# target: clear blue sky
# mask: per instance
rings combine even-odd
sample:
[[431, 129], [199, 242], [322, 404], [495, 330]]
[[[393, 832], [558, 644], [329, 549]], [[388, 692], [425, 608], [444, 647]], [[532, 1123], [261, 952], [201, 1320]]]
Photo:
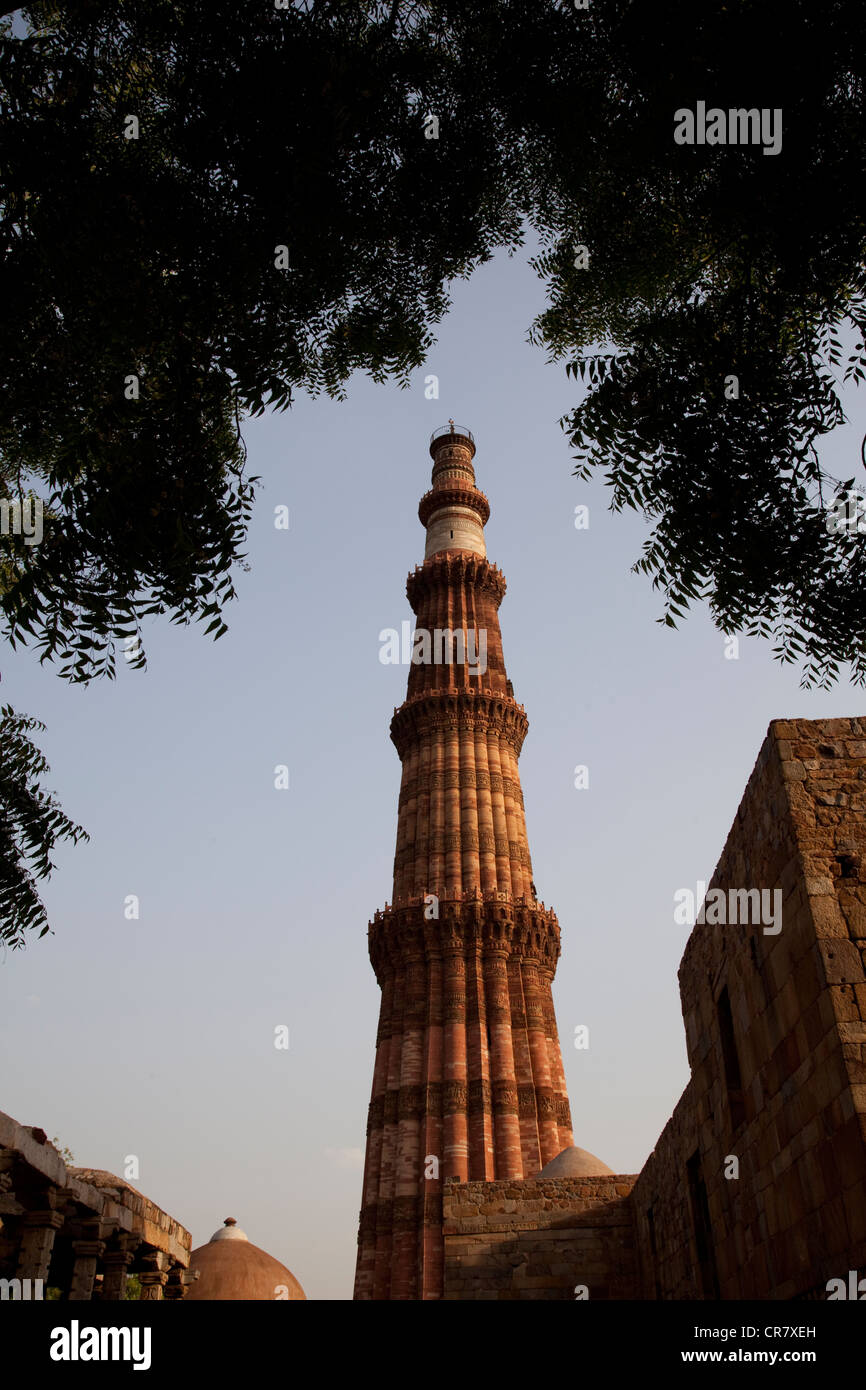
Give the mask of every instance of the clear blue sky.
[[[624, 1174], [639, 1171], [688, 1079], [676, 973], [688, 930], [673, 923], [673, 893], [710, 878], [770, 719], [862, 714], [863, 694], [843, 684], [831, 693], [805, 692], [758, 641], [742, 641], [739, 661], [725, 660], [723, 639], [699, 610], [676, 633], [657, 624], [661, 599], [631, 568], [646, 532], [638, 517], [609, 515], [603, 483], [578, 484], [559, 418], [577, 401], [577, 386], [524, 339], [544, 292], [524, 257], [499, 257], [458, 287], [435, 349], [406, 392], [354, 378], [347, 403], [302, 399], [291, 412], [247, 423], [250, 469], [264, 478], [228, 634], [218, 642], [154, 619], [147, 632], [148, 670], [77, 690], [25, 652], [2, 652], [3, 699], [49, 725], [41, 739], [64, 810], [91, 832], [91, 844], [62, 850], [45, 896], [55, 933], [4, 960], [0, 1032], [7, 1064], [0, 1108], [69, 1145], [77, 1163], [121, 1172], [126, 1154], [140, 1157], [140, 1188], [190, 1229], [199, 1245], [229, 1216], [296, 1273], [310, 1298], [350, 1299], [379, 993], [366, 953], [367, 919], [390, 897], [400, 768], [387, 726], [405, 691], [407, 668], [380, 664], [378, 632], [412, 617], [404, 592], [406, 572], [424, 557], [416, 503], [430, 484], [429, 433], [452, 416], [475, 432], [477, 481], [491, 501], [487, 551], [509, 581], [500, 615], [508, 673], [531, 721], [520, 766], [536, 887], [560, 917], [563, 951], [554, 990], [577, 1142]], [[857, 472], [860, 433], [852, 425], [829, 440], [826, 457], [839, 477]], [[590, 504], [590, 530], [574, 530], [575, 504]], [[274, 790], [274, 765], [290, 767], [290, 790]], [[590, 1026], [590, 1051], [571, 1045], [577, 1024]], [[273, 508], [290, 506], [290, 531], [274, 529]], [[124, 920], [126, 895], [140, 896], [140, 920]], [[589, 765], [590, 788], [573, 788], [575, 764]], [[290, 1050], [274, 1050], [274, 1028], [289, 1026]], [[439, 375], [440, 400], [425, 399], [426, 374]]]

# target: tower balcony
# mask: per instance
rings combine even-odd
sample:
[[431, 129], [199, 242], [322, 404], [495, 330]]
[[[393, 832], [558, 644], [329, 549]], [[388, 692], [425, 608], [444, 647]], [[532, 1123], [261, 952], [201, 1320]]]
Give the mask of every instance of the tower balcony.
[[465, 508], [477, 513], [483, 527], [489, 519], [490, 513], [489, 500], [481, 490], [473, 487], [435, 487], [427, 491], [420, 500], [418, 510], [419, 521], [426, 527], [431, 517], [435, 512], [446, 509]]
[[[481, 904], [515, 908], [531, 908], [536, 916], [553, 924], [558, 923], [554, 909], [546, 907], [544, 902], [530, 895], [518, 895], [502, 890], [483, 891], [478, 888], [462, 890], [455, 888], [436, 894], [440, 904]], [[393, 914], [408, 908], [425, 906], [430, 895], [418, 892], [399, 896], [391, 903], [386, 903], [384, 908], [376, 910], [368, 928], [389, 918]]]
[[436, 450], [444, 443], [457, 445], [462, 444], [470, 449], [473, 457], [476, 451], [474, 437], [468, 427], [456, 425], [451, 420], [447, 424], [435, 429], [431, 435], [429, 448], [431, 456], [435, 457]]

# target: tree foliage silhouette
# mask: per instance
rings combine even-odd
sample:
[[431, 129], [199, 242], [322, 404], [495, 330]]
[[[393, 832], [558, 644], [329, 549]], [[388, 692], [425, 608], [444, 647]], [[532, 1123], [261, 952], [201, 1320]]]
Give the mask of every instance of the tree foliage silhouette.
[[[564, 0], [298, 0], [281, 9], [269, 0], [82, 0], [31, 5], [0, 26], [0, 369], [0, 502], [32, 492], [44, 503], [44, 539], [34, 546], [10, 529], [0, 535], [0, 628], [13, 644], [30, 643], [70, 681], [114, 674], [118, 643], [140, 642], [142, 618], [160, 613], [221, 636], [255, 493], [240, 429], [245, 416], [287, 407], [299, 391], [340, 396], [354, 370], [405, 383], [424, 360], [449, 301], [448, 284], [533, 230], [550, 302], [529, 333], [583, 388], [565, 421], [581, 477], [602, 469], [614, 508], [636, 507], [653, 526], [638, 566], [665, 595], [663, 621], [674, 625], [696, 599], [706, 599], [719, 629], [763, 634], [780, 660], [800, 662], [804, 684], [830, 684], [848, 662], [855, 682], [866, 677], [865, 535], [828, 524], [827, 504], [856, 490], [857, 476], [828, 478], [816, 451], [821, 438], [843, 421], [842, 388], [866, 372], [864, 9], [855, 1], [704, 0], [593, 1], [583, 10]], [[780, 113], [783, 147], [675, 143], [675, 111], [697, 104]]]

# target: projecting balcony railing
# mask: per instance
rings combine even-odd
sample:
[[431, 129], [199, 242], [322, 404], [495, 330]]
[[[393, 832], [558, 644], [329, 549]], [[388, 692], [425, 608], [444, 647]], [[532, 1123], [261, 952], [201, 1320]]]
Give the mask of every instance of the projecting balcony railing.
[[490, 504], [485, 494], [475, 486], [437, 486], [424, 493], [419, 502], [418, 515], [422, 525], [426, 526], [434, 512], [449, 507], [462, 506], [477, 513], [482, 525], [486, 525], [490, 515]]
[[446, 425], [442, 426], [433, 431], [430, 438], [430, 445], [438, 438], [450, 435], [460, 435], [466, 437], [474, 445], [474, 437], [468, 427], [457, 425], [450, 421]]
[[[553, 909], [546, 906], [544, 902], [530, 895], [518, 895], [502, 890], [490, 890], [484, 891], [477, 889], [462, 890], [455, 887], [437, 894], [440, 902], [480, 903], [532, 908], [549, 921], [556, 921], [556, 915]], [[425, 905], [429, 896], [418, 892], [414, 892], [407, 894], [399, 895], [393, 903], [386, 903], [383, 909], [375, 910], [370, 926], [380, 922], [402, 908]]]

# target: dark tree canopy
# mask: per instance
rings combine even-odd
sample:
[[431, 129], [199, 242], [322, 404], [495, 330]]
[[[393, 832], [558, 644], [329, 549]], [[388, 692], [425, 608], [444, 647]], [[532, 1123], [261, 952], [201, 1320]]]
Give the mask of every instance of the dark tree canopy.
[[[855, 0], [781, 3], [591, 0], [583, 10], [564, 0], [310, 0], [281, 7], [263, 0], [239, 8], [225, 0], [82, 0], [29, 7], [30, 35], [0, 43], [3, 299], [0, 351], [6, 395], [0, 430], [0, 480], [40, 479], [54, 518], [42, 547], [8, 546], [1, 614], [14, 640], [29, 635], [76, 680], [113, 668], [112, 638], [134, 631], [143, 612], [207, 619], [218, 634], [254, 491], [243, 470], [242, 415], [288, 404], [297, 390], [339, 392], [354, 369], [403, 380], [422, 362], [447, 303], [447, 283], [534, 227], [545, 245], [536, 265], [550, 286], [550, 306], [533, 327], [534, 338], [588, 382], [589, 392], [567, 422], [581, 468], [606, 470], [616, 507], [638, 505], [655, 524], [641, 564], [666, 591], [670, 622], [697, 596], [707, 596], [719, 627], [775, 632], [783, 659], [803, 658], [806, 682], [832, 680], [842, 660], [866, 675], [861, 534], [828, 532], [821, 510], [837, 488], [820, 471], [814, 443], [843, 418], [837, 388], [846, 367], [858, 380], [864, 371], [864, 10]], [[674, 112], [697, 103], [780, 112], [781, 146], [676, 144]]]
[[[550, 300], [530, 336], [585, 386], [565, 422], [582, 477], [602, 469], [615, 507], [637, 507], [654, 528], [638, 564], [664, 593], [667, 623], [704, 597], [720, 629], [765, 634], [781, 659], [801, 662], [805, 684], [831, 682], [847, 662], [856, 681], [866, 678], [865, 535], [828, 522], [827, 505], [864, 482], [859, 458], [844, 479], [828, 478], [817, 457], [821, 437], [843, 420], [840, 386], [866, 372], [864, 101], [866, 14], [860, 0], [653, 0], [401, 0], [246, 0], [71, 0], [25, 6], [22, 21], [0, 23], [0, 504], [33, 493], [44, 505], [44, 538], [36, 546], [0, 527], [0, 630], [13, 642], [31, 642], [72, 681], [113, 673], [117, 642], [136, 637], [143, 616], [161, 612], [220, 636], [254, 496], [240, 429], [245, 415], [288, 406], [298, 391], [341, 394], [355, 369], [405, 383], [428, 353], [453, 280], [532, 231]], [[706, 107], [780, 112], [781, 145], [677, 143], [674, 113]]]
[[27, 932], [38, 929], [38, 935], [43, 936], [50, 930], [45, 909], [38, 895], [37, 880], [48, 877], [53, 867], [50, 856], [57, 842], [65, 838], [75, 843], [89, 838], [84, 830], [67, 819], [52, 796], [44, 791], [39, 780], [49, 769], [46, 760], [28, 737], [29, 732], [46, 727], [35, 719], [16, 714], [8, 705], [0, 709], [0, 909], [0, 941], [19, 949], [24, 944]]
[[[613, 507], [636, 506], [655, 523], [639, 566], [664, 590], [671, 625], [695, 597], [706, 597], [719, 628], [774, 636], [781, 660], [802, 660], [804, 684], [830, 684], [847, 661], [858, 684], [866, 677], [865, 539], [856, 527], [828, 529], [825, 509], [839, 489], [820, 467], [815, 443], [844, 419], [838, 389], [844, 378], [861, 383], [866, 365], [864, 68], [866, 64], [866, 14], [857, 4], [693, 4], [665, 0], [652, 6], [606, 5], [590, 10], [600, 79], [585, 100], [607, 111], [607, 131], [584, 105], [578, 115], [594, 132], [592, 169], [571, 148], [554, 79], [545, 85], [547, 105], [526, 120], [535, 123], [533, 163], [547, 161], [551, 195], [543, 217], [550, 247], [537, 263], [551, 286], [551, 306], [536, 322], [534, 336], [591, 386], [587, 397], [566, 421], [583, 475], [600, 466], [613, 488]], [[762, 146], [679, 145], [672, 139], [674, 111], [700, 101], [715, 107], [778, 110], [782, 136], [779, 153], [765, 154]], [[589, 269], [575, 267], [574, 243], [590, 248]], [[843, 484], [853, 488], [861, 463], [855, 456]]]
[[[296, 390], [337, 392], [356, 368], [403, 378], [422, 362], [448, 301], [444, 285], [501, 244], [517, 243], [520, 222], [515, 192], [489, 116], [480, 117], [459, 66], [423, 29], [399, 30], [384, 6], [326, 5], [283, 11], [264, 3], [250, 5], [134, 2], [33, 6], [29, 18], [43, 26], [26, 39], [6, 38], [0, 48], [2, 243], [0, 354], [6, 391], [0, 430], [0, 468], [9, 488], [19, 476], [40, 478], [55, 520], [40, 547], [9, 546], [11, 567], [0, 603], [13, 640], [28, 633], [77, 680], [113, 670], [112, 638], [132, 632], [142, 614], [169, 610], [177, 619], [208, 618], [215, 629], [242, 547], [254, 480], [244, 478], [240, 417], [289, 403]], [[447, 139], [424, 138], [425, 93], [447, 129]]]

